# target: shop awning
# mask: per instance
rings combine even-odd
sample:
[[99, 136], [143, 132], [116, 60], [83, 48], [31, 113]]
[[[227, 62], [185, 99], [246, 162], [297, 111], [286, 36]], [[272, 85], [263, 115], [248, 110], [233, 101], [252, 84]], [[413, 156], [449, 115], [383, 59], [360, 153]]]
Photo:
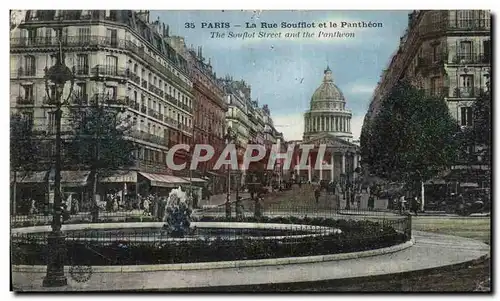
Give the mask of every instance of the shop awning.
[[[40, 171], [28, 172], [30, 171], [17, 172], [17, 183], [47, 183], [49, 180], [52, 184], [55, 179], [55, 172], [53, 169], [50, 173], [50, 175], [48, 171]], [[87, 184], [87, 180], [90, 173], [90, 171], [61, 171], [61, 183], [67, 186], [84, 186]], [[11, 182], [13, 182], [14, 173], [11, 171]]]
[[162, 187], [177, 187], [178, 185], [189, 184], [190, 182], [182, 178], [169, 175], [159, 174], [154, 174], [150, 173], [140, 172], [140, 174], [149, 180], [151, 186]]
[[[206, 181], [205, 179], [194, 177], [192, 177], [191, 180], [191, 182], [196, 183], [205, 183]], [[182, 178], [189, 182], [190, 178], [188, 177], [184, 177]]]
[[102, 183], [136, 183], [137, 181], [137, 172], [135, 171], [118, 171], [113, 174], [112, 175], [101, 178], [100, 181]]
[[14, 175], [16, 175], [16, 182], [19, 183], [43, 183], [47, 181], [47, 177], [48, 171], [20, 171], [16, 172], [17, 173], [11, 172], [11, 182], [14, 182]]
[[[90, 171], [61, 171], [61, 183], [63, 183], [65, 187], [66, 186], [86, 186], [87, 184], [88, 176], [90, 175]], [[49, 177], [50, 182], [53, 183], [55, 180], [55, 172], [51, 170]]]

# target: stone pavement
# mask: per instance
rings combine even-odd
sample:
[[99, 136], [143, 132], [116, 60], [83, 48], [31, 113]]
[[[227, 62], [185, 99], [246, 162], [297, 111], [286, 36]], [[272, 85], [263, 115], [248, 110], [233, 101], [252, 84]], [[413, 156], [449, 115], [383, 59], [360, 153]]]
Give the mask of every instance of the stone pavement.
[[[472, 239], [426, 232], [414, 231], [415, 244], [411, 247], [398, 252], [370, 257], [317, 263], [279, 265], [254, 267], [175, 271], [138, 272], [130, 273], [110, 272], [94, 273], [88, 281], [83, 283], [77, 282], [68, 277], [68, 286], [49, 290], [56, 291], [89, 291], [118, 290], [122, 291], [133, 290], [167, 291], [176, 290], [195, 291], [208, 288], [234, 286], [248, 287], [272, 283], [290, 283], [345, 279], [370, 276], [376, 276], [406, 272], [412, 272], [464, 263], [488, 256], [490, 252], [490, 247], [483, 243]], [[41, 286], [44, 272], [13, 272], [12, 274], [12, 283], [14, 291], [48, 291]]]

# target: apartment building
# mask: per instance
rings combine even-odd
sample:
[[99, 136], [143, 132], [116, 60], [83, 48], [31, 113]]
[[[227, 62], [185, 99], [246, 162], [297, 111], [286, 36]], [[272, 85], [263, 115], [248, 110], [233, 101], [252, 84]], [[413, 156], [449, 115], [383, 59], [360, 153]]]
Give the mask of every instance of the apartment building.
[[214, 148], [215, 154], [210, 161], [199, 163], [199, 167], [195, 174], [200, 178], [209, 178], [209, 188], [212, 193], [222, 193], [226, 191], [227, 175], [227, 171], [224, 167], [219, 170], [214, 170], [215, 163], [225, 147], [225, 126], [226, 128], [225, 119], [228, 106], [224, 99], [224, 94], [222, 86], [220, 82], [217, 78], [209, 58], [208, 63], [203, 55], [202, 47], [200, 46], [195, 50], [192, 46], [188, 48], [186, 45], [183, 37], [175, 36], [169, 38], [169, 42], [174, 49], [181, 54], [186, 59], [188, 63], [191, 80], [193, 82], [194, 122], [193, 132], [195, 144], [209, 144]]
[[[20, 26], [11, 32], [10, 68], [11, 112], [19, 112], [29, 119], [36, 130], [52, 133], [55, 125], [54, 114], [55, 106], [48, 102], [44, 78], [44, 69], [52, 66], [60, 52], [64, 52], [65, 64], [76, 71], [73, 93], [69, 98], [70, 84], [65, 85], [63, 99], [68, 98], [70, 103], [62, 108], [67, 112], [67, 105], [92, 105], [98, 100], [105, 105], [122, 107], [122, 114], [134, 122], [134, 130], [128, 138], [137, 142], [136, 165], [127, 171], [117, 171], [117, 175], [101, 181], [129, 194], [156, 192], [186, 183], [186, 179], [175, 177], [172, 171], [167, 169], [165, 163], [166, 153], [171, 146], [178, 143], [192, 143], [193, 133], [193, 84], [189, 73], [188, 62], [167, 43], [168, 27], [158, 21], [149, 22], [149, 11], [115, 10], [29, 10]], [[63, 132], [71, 126], [63, 113], [62, 127]], [[48, 143], [46, 155], [49, 160], [53, 155], [52, 143]], [[176, 161], [186, 160], [186, 154], [179, 153]], [[49, 93], [55, 94], [53, 87], [48, 86]]]
[[[379, 111], [381, 102], [384, 97], [399, 80], [408, 79], [417, 87], [424, 90], [429, 95], [440, 97], [444, 99], [448, 105], [450, 113], [462, 127], [473, 126], [473, 116], [472, 107], [474, 102], [487, 87], [491, 70], [491, 17], [489, 11], [481, 10], [423, 10], [411, 12], [408, 17], [408, 27], [405, 33], [401, 38], [399, 46], [383, 72], [373, 95], [364, 123], [363, 127], [367, 127], [369, 123]], [[480, 157], [470, 158], [460, 158], [456, 165], [465, 164], [483, 168]]]

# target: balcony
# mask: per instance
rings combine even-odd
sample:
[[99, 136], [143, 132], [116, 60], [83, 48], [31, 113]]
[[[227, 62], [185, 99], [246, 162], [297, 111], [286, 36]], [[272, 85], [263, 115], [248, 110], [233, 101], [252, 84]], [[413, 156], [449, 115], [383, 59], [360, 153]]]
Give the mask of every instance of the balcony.
[[18, 96], [16, 99], [16, 103], [19, 105], [34, 105], [34, 98], [31, 94], [31, 96], [23, 96], [25, 97]]
[[93, 75], [98, 77], [102, 76], [121, 77], [128, 77], [129, 72], [129, 68], [118, 68], [117, 66], [109, 65], [96, 65], [96, 66], [92, 68], [92, 73]]
[[454, 98], [475, 98], [479, 96], [480, 96], [481, 91], [482, 90], [475, 87], [458, 87], [460, 88], [455, 88], [453, 95]]
[[90, 103], [91, 101], [91, 105], [101, 104], [114, 105], [128, 105], [129, 103], [129, 97], [127, 96], [123, 96], [111, 95], [103, 93], [94, 93], [92, 97]]
[[148, 133], [144, 131], [140, 131], [134, 130], [136, 131], [131, 131], [128, 135], [134, 138], [152, 143], [164, 146], [166, 146], [166, 139], [163, 137]]
[[140, 109], [140, 104], [136, 102], [129, 101], [128, 106], [133, 109], [137, 111], [141, 110]]
[[149, 87], [148, 89], [149, 91], [158, 95], [161, 97], [163, 97], [163, 91], [159, 88], [150, 83], [149, 82]]
[[36, 76], [36, 70], [35, 68], [27, 69], [23, 68], [19, 68], [18, 71], [18, 76], [21, 77], [25, 76], [26, 77], [32, 77]]
[[140, 107], [141, 114], [142, 113], [147, 113], [147, 107], [146, 106], [142, 104]]
[[148, 88], [148, 82], [146, 80], [142, 80], [141, 84], [141, 88], [142, 87], [146, 89]]
[[449, 87], [439, 87], [437, 88], [433, 88], [424, 90], [425, 94], [428, 96], [441, 98], [442, 97], [449, 97]]
[[490, 18], [475, 18], [477, 19], [460, 20], [456, 19], [447, 21], [435, 22], [423, 24], [419, 27], [419, 35], [423, 36], [429, 34], [444, 33], [448, 31], [454, 31], [452, 32], [461, 31], [491, 31], [491, 23]]
[[89, 75], [89, 69], [90, 69], [88, 65], [78, 65], [76, 66], [75, 67], [75, 73], [77, 76], [80, 75]]
[[157, 114], [160, 114], [156, 111], [150, 108], [148, 108], [148, 115], [154, 118], [159, 119], [159, 115]]
[[129, 72], [129, 76], [130, 80], [137, 84], [138, 85], [142, 84], [141, 83], [141, 80], [139, 76], [136, 74], [132, 72]]
[[73, 103], [77, 105], [85, 106], [88, 105], [89, 101], [89, 95], [87, 94], [76, 94], [73, 98]]
[[452, 62], [455, 64], [490, 64], [491, 62], [491, 57], [489, 54], [485, 54], [481, 53], [482, 54], [457, 54], [457, 55], [453, 57]]
[[178, 123], [175, 119], [168, 116], [165, 116], [164, 118], [164, 122], [173, 127], [176, 128], [178, 127]]

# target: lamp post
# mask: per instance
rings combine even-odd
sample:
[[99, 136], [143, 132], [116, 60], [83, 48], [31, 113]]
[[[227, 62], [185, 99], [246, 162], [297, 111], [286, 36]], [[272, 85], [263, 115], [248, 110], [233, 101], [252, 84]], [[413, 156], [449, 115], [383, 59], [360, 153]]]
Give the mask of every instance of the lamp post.
[[[226, 216], [228, 219], [231, 215], [230, 191], [230, 166], [228, 166], [227, 175], [228, 180], [227, 181], [227, 193], [225, 206]], [[225, 136], [225, 141], [226, 145], [233, 143], [236, 138], [236, 134], [232, 133], [231, 127], [228, 127], [227, 132]]]
[[[60, 50], [55, 65], [49, 68], [45, 68], [45, 90], [50, 103], [56, 105], [55, 118], [56, 135], [55, 138], [55, 165], [54, 194], [54, 202], [53, 217], [51, 226], [52, 230], [48, 237], [48, 248], [49, 252], [46, 275], [43, 281], [43, 286], [48, 287], [64, 286], [67, 285], [67, 280], [64, 274], [64, 259], [66, 247], [65, 244], [65, 235], [61, 232], [62, 222], [62, 206], [61, 183], [61, 124], [62, 112], [61, 108], [63, 104], [67, 103], [72, 94], [74, 83], [74, 70], [69, 69], [65, 64], [64, 60], [64, 56], [61, 45]], [[69, 80], [71, 84], [67, 99], [62, 102], [62, 97], [65, 85]], [[50, 90], [50, 84], [55, 85], [55, 95], [51, 95]]]

